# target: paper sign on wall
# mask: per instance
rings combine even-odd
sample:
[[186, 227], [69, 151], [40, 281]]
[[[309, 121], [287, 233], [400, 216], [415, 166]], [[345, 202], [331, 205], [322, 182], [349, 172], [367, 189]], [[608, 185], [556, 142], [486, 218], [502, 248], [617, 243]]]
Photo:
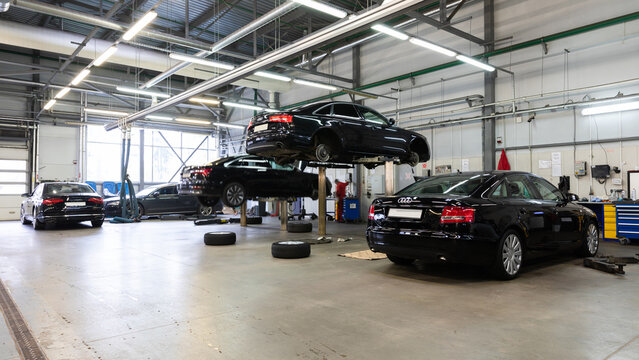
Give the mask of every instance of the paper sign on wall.
[[561, 152], [552, 152], [551, 156], [552, 166], [552, 175], [553, 177], [557, 177], [562, 176], [561, 165]]
[[547, 169], [551, 168], [551, 161], [545, 160], [539, 160], [539, 169]]
[[469, 159], [462, 159], [461, 162], [461, 171], [464, 172], [469, 171], [470, 169], [469, 163]]

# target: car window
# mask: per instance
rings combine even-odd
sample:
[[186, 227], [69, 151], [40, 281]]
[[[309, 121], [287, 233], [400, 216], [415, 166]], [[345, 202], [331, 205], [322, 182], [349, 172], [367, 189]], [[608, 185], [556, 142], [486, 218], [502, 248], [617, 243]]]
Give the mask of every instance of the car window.
[[361, 110], [362, 115], [366, 121], [374, 123], [381, 125], [388, 125], [388, 122], [385, 117], [384, 117], [380, 114], [370, 109], [360, 107], [360, 112]]
[[37, 197], [41, 197], [42, 195], [43, 190], [44, 186], [43, 184], [39, 184], [34, 191], [33, 195]]
[[563, 200], [563, 196], [561, 192], [554, 186], [545, 179], [533, 176], [530, 180], [534, 185], [537, 189], [543, 200], [554, 201], [558, 202]]
[[354, 118], [358, 118], [360, 117], [356, 109], [353, 105], [349, 104], [334, 104], [333, 107], [333, 111], [334, 115], [349, 117]]
[[271, 160], [269, 160], [269, 164], [273, 169], [277, 170], [292, 171], [294, 170], [294, 166], [292, 165], [280, 165]]
[[490, 174], [479, 174], [475, 175], [446, 175], [431, 177], [417, 182], [399, 191], [397, 195], [403, 196], [410, 195], [435, 194], [462, 195], [469, 195], [473, 192], [491, 176]]
[[330, 115], [331, 113], [331, 109], [332, 105], [327, 105], [315, 111], [314, 114], [319, 115]]
[[508, 196], [507, 185], [506, 181], [502, 181], [492, 192], [489, 196], [489, 198], [507, 198]]
[[246, 158], [241, 158], [233, 162], [224, 165], [226, 166], [235, 167], [251, 168], [264, 169], [270, 169], [271, 167], [269, 160], [258, 158], [254, 158], [248, 157]]
[[93, 193], [94, 191], [90, 186], [82, 184], [63, 184], [51, 183], [46, 185], [46, 194], [53, 195], [61, 194], [84, 193]]
[[511, 175], [506, 178], [507, 188], [509, 194], [508, 197], [518, 199], [534, 199], [534, 194], [526, 180], [525, 176], [521, 175]]
[[161, 195], [175, 195], [177, 194], [177, 190], [176, 186], [168, 186], [159, 189], [158, 192]]

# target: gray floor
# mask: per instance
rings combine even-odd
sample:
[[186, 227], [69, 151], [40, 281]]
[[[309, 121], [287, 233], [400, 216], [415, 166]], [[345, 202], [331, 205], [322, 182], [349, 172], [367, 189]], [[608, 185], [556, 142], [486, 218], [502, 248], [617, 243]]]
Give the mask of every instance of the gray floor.
[[[627, 276], [615, 276], [582, 267], [576, 258], [561, 256], [534, 263], [516, 281], [496, 282], [476, 268], [421, 263], [409, 268], [396, 267], [387, 260], [368, 261], [343, 258], [336, 254], [367, 249], [363, 236], [363, 225], [328, 224], [335, 241], [338, 234], [355, 237], [352, 241], [313, 245], [311, 258], [296, 260], [273, 259], [270, 254], [270, 242], [281, 239], [310, 239], [314, 235], [280, 233], [277, 219], [268, 219], [266, 224], [242, 228], [238, 225], [195, 226], [189, 221], [151, 221], [138, 224], [106, 224], [98, 230], [82, 225], [37, 232], [16, 222], [0, 222], [0, 275], [50, 359], [458, 359], [639, 359], [639, 265], [627, 266]], [[204, 231], [227, 230], [238, 232], [236, 246], [208, 247], [201, 242]], [[0, 360], [19, 358], [4, 322], [0, 321]], [[639, 247], [606, 243], [602, 248], [604, 253], [631, 254], [639, 252]]]

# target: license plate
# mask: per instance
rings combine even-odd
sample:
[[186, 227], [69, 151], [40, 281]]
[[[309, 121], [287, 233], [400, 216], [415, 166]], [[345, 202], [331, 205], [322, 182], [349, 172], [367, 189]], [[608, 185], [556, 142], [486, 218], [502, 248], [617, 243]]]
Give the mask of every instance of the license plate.
[[263, 125], [258, 125], [254, 127], [253, 131], [256, 132], [258, 132], [263, 131], [268, 129], [268, 124], [261, 124]]
[[75, 207], [84, 206], [87, 204], [84, 202], [66, 202], [66, 206], [69, 207]]
[[190, 172], [188, 171], [184, 171], [186, 172], [182, 173], [182, 178], [187, 179], [185, 178], [190, 178]]
[[391, 208], [388, 213], [388, 217], [399, 218], [417, 219], [421, 219], [422, 214], [422, 210], [418, 209], [409, 209], [395, 208]]

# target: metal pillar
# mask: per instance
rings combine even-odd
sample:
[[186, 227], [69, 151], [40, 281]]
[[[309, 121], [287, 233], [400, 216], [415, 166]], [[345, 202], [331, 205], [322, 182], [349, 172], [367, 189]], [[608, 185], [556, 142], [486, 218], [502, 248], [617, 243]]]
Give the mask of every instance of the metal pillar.
[[[488, 171], [496, 169], [495, 159], [496, 155], [495, 136], [495, 118], [491, 117], [484, 120], [482, 124], [482, 134], [483, 166], [483, 170]], [[494, 0], [484, 0], [484, 38], [487, 44], [485, 47], [486, 52], [494, 51]], [[495, 87], [496, 71], [484, 73], [484, 103], [490, 104], [495, 102]], [[483, 107], [483, 116], [489, 116], [495, 114], [495, 105]]]
[[393, 161], [385, 161], [385, 195], [388, 196], [392, 196], [394, 193], [394, 174]]
[[318, 167], [318, 214], [319, 220], [318, 231], [318, 235], [322, 236], [326, 234], [326, 180], [326, 167]]
[[246, 227], [247, 225], [247, 205], [246, 201], [242, 203], [240, 210], [240, 226]]
[[280, 201], [279, 204], [280, 208], [279, 213], [280, 211], [281, 229], [282, 231], [286, 231], [287, 229], [288, 214], [287, 213], [287, 202], [285, 201]]

